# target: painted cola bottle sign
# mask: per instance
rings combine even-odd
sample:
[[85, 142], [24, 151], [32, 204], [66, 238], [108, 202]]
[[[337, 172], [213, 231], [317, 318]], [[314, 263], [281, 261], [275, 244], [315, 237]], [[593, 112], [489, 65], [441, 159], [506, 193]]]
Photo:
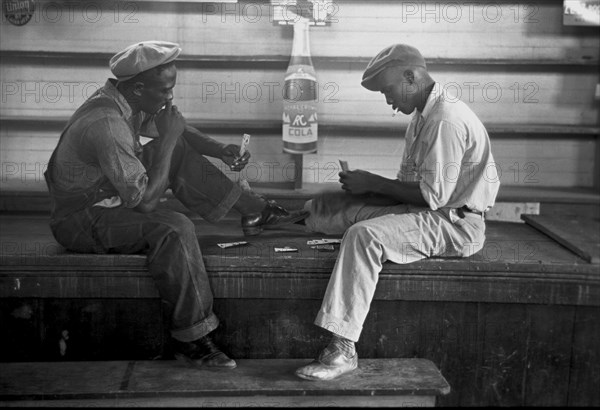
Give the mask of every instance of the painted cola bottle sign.
[[283, 127], [282, 132], [284, 152], [299, 154], [316, 152], [317, 148], [318, 127], [317, 104], [317, 87], [316, 74], [310, 57], [308, 31], [308, 20], [302, 19], [294, 24], [294, 36], [292, 54], [284, 81]]

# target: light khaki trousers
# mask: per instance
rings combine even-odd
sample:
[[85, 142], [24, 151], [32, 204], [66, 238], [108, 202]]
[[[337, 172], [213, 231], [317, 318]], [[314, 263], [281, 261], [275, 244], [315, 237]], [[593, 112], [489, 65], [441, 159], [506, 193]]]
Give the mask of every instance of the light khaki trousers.
[[359, 339], [375, 291], [383, 263], [389, 261], [400, 264], [411, 263], [428, 257], [439, 256], [467, 257], [479, 251], [485, 240], [485, 223], [481, 216], [467, 212], [464, 218], [457, 217], [455, 209], [444, 208], [433, 211], [427, 208], [404, 205], [373, 205], [371, 199], [354, 196], [341, 192], [324, 194], [306, 202], [305, 208], [312, 213], [305, 222], [307, 231], [329, 234], [343, 234], [340, 251], [326, 290], [322, 304], [314, 324], [355, 342]]

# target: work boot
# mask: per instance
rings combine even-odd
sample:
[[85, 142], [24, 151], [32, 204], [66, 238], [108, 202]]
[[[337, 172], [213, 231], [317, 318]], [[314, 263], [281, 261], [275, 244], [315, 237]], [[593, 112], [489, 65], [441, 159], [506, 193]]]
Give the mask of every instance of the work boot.
[[209, 336], [205, 336], [192, 342], [183, 342], [173, 339], [175, 347], [175, 358], [193, 367], [199, 368], [203, 367], [210, 368], [232, 369], [236, 367], [236, 362], [223, 353], [214, 343]]
[[251, 236], [258, 235], [264, 229], [274, 229], [282, 226], [296, 223], [308, 217], [309, 212], [303, 210], [289, 211], [278, 205], [272, 200], [266, 200], [266, 206], [262, 212], [242, 216], [241, 223], [242, 229], [245, 236]]

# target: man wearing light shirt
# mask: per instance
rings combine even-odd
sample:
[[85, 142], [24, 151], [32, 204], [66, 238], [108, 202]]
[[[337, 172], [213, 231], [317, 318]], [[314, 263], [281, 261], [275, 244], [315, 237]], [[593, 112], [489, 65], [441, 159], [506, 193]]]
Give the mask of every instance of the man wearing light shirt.
[[362, 85], [369, 90], [381, 92], [392, 109], [408, 115], [414, 112], [405, 137], [405, 149], [397, 179], [390, 179], [362, 170], [340, 172], [340, 181], [345, 192], [320, 195], [305, 204], [311, 215], [305, 220], [307, 230], [332, 234], [344, 234], [339, 254], [315, 324], [333, 333], [331, 341], [314, 361], [296, 371], [299, 377], [312, 380], [326, 380], [335, 378], [356, 368], [358, 360], [354, 344], [358, 340], [374, 294], [383, 263], [387, 261], [404, 264], [435, 256], [467, 257], [482, 249], [485, 239], [484, 213], [493, 206], [499, 187], [499, 181], [486, 129], [474, 113], [461, 101], [448, 97], [427, 72], [425, 61], [418, 50], [408, 45], [396, 44], [385, 49], [372, 59], [363, 75]]

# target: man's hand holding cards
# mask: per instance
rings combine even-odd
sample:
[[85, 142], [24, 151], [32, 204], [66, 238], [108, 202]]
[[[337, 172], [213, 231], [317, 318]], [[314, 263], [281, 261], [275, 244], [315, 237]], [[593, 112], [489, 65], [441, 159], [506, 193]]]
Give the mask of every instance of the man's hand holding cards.
[[349, 169], [347, 161], [341, 160], [339, 160], [340, 166], [341, 166], [342, 172], [346, 172], [350, 170]]
[[249, 144], [250, 138], [250, 134], [243, 134], [241, 143], [239, 146], [235, 145], [230, 145], [225, 148], [231, 147], [236, 151], [227, 153], [232, 157], [229, 162], [224, 159], [224, 162], [228, 163], [231, 170], [236, 171], [240, 171], [246, 166], [251, 155], [247, 148]]

